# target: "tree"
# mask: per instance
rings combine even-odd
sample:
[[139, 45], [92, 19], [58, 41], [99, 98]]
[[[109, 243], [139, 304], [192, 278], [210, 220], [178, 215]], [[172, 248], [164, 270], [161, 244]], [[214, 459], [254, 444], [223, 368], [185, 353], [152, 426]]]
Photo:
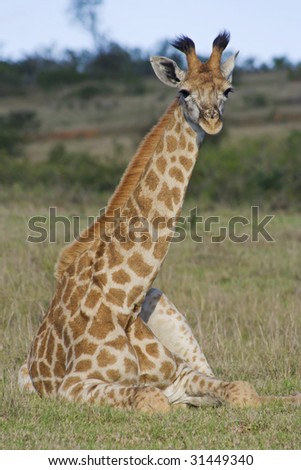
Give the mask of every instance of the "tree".
[[279, 56], [281, 57], [276, 57], [272, 58], [273, 68], [275, 70], [287, 70], [291, 68], [291, 65], [288, 59], [284, 56]]
[[99, 29], [99, 14], [98, 9], [102, 4], [103, 0], [70, 0], [69, 12], [75, 21], [81, 24], [84, 29], [88, 31], [91, 35], [96, 49], [100, 47], [101, 40], [103, 39]]

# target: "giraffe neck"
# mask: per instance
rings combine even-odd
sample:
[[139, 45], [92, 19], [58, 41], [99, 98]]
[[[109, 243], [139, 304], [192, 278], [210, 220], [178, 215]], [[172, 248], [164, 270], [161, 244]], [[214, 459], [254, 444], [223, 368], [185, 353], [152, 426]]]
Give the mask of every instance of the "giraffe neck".
[[[121, 209], [115, 220], [114, 226], [109, 233], [109, 240], [101, 240], [98, 251], [99, 264], [96, 259], [94, 274], [94, 279], [98, 278], [98, 282], [109, 303], [116, 304], [116, 296], [120, 295], [119, 312], [126, 315], [138, 311], [145, 295], [156, 277], [168, 250], [172, 237], [171, 225], [179, 214], [181, 210], [186, 190], [198, 153], [199, 140], [197, 134], [185, 119], [181, 106], [177, 104], [169, 114], [169, 119], [162, 121], [161, 137], [157, 140], [153, 155], [149, 160], [141, 177], [135, 189]], [[139, 231], [137, 240], [137, 230]]]
[[104, 229], [104, 224], [107, 216], [113, 215], [115, 211], [123, 207], [134, 190], [149, 161], [152, 157], [160, 140], [161, 140], [166, 127], [170, 122], [174, 113], [175, 109], [178, 105], [178, 99], [175, 99], [168, 108], [157, 124], [153, 127], [140, 144], [137, 151], [132, 159], [108, 203], [105, 215], [100, 216], [95, 222], [82, 232], [78, 238], [73, 243], [62, 250], [57, 261], [55, 271], [55, 275], [57, 279], [61, 279], [64, 273], [73, 263], [77, 261], [81, 254], [91, 248], [94, 243], [95, 239], [100, 237]]
[[133, 217], [138, 216], [146, 219], [152, 224], [157, 217], [171, 218], [179, 214], [185, 197], [186, 189], [190, 179], [192, 171], [198, 155], [199, 146], [204, 135], [193, 128], [190, 122], [186, 120], [179, 101], [169, 115], [169, 120], [165, 122], [161, 137], [158, 141], [153, 154], [148, 163], [135, 189], [124, 206], [122, 212], [129, 217]]

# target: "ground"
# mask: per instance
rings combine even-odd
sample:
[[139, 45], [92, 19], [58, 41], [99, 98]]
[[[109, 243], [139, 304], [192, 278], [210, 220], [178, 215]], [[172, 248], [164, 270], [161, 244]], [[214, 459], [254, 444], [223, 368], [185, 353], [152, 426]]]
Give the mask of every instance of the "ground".
[[[1, 367], [0, 448], [5, 449], [194, 449], [300, 449], [300, 431], [301, 409], [277, 403], [264, 406], [258, 409], [206, 408], [177, 409], [168, 415], [147, 417], [139, 414], [92, 406], [64, 403], [20, 394], [16, 384], [18, 368], [25, 359], [31, 340], [54, 291], [53, 267], [61, 244], [61, 236], [57, 244], [28, 244], [25, 239], [28, 235], [27, 220], [34, 215], [48, 215], [48, 207], [20, 200], [0, 208], [1, 267], [0, 290], [0, 361]], [[300, 311], [301, 290], [300, 286], [301, 242], [300, 217], [298, 213], [278, 212], [267, 227], [275, 242], [269, 243], [260, 238], [259, 242], [233, 243], [230, 239], [220, 243], [210, 243], [210, 237], [218, 233], [218, 224], [214, 234], [204, 234], [204, 243], [193, 243], [189, 237], [183, 242], [172, 246], [156, 283], [185, 312], [217, 376], [231, 380], [250, 380], [261, 394], [286, 394], [301, 390], [300, 363], [301, 352], [300, 339], [301, 324]], [[221, 226], [226, 226], [230, 218], [237, 215], [249, 216], [250, 209], [217, 207], [209, 211], [198, 210], [204, 216], [213, 215], [221, 217]], [[59, 208], [61, 215], [81, 214], [85, 223], [85, 216], [97, 213], [97, 206], [73, 205]], [[187, 201], [185, 214], [199, 201]], [[250, 233], [250, 227], [240, 227]]]

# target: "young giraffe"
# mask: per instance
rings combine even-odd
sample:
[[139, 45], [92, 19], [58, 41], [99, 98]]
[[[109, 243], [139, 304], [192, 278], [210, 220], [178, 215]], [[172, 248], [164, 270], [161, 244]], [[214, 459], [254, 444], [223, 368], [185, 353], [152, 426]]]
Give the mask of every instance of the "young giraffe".
[[[223, 105], [231, 89], [231, 79], [236, 55], [221, 64], [221, 55], [229, 41], [229, 33], [222, 33], [214, 40], [211, 56], [205, 64], [197, 58], [193, 41], [185, 36], [177, 40], [173, 45], [187, 56], [188, 72], [182, 71], [173, 60], [162, 57], [152, 57], [151, 62], [156, 74], [163, 83], [179, 88], [179, 96], [143, 142], [110, 201], [105, 215], [83, 233], [79, 239], [61, 253], [56, 272], [58, 280], [55, 295], [33, 342], [26, 364], [20, 368], [19, 381], [21, 388], [34, 390], [40, 395], [63, 397], [69, 400], [111, 405], [117, 407], [147, 411], [168, 411], [171, 404], [185, 403], [195, 405], [226, 402], [238, 405], [246, 404], [255, 405], [275, 397], [259, 397], [251, 385], [245, 382], [226, 382], [215, 378], [184, 317], [160, 291], [151, 288], [169, 248], [171, 237], [170, 222], [180, 213], [186, 189], [205, 133], [216, 134], [221, 130]], [[300, 395], [280, 398], [292, 402], [300, 402]], [[143, 237], [137, 240], [137, 223], [140, 228], [143, 224]]]

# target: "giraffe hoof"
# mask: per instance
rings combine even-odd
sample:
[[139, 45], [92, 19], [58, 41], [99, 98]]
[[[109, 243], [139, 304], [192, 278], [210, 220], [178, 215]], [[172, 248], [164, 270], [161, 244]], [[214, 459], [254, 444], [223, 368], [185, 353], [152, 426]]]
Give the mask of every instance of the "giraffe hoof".
[[227, 403], [233, 406], [241, 407], [248, 406], [254, 407], [260, 405], [261, 399], [254, 388], [250, 383], [243, 381], [236, 381], [228, 383], [225, 387], [225, 391], [224, 398]]
[[134, 409], [142, 412], [151, 413], [166, 413], [170, 411], [170, 405], [167, 398], [165, 396], [160, 390], [154, 387], [145, 387], [137, 390], [134, 401]]

